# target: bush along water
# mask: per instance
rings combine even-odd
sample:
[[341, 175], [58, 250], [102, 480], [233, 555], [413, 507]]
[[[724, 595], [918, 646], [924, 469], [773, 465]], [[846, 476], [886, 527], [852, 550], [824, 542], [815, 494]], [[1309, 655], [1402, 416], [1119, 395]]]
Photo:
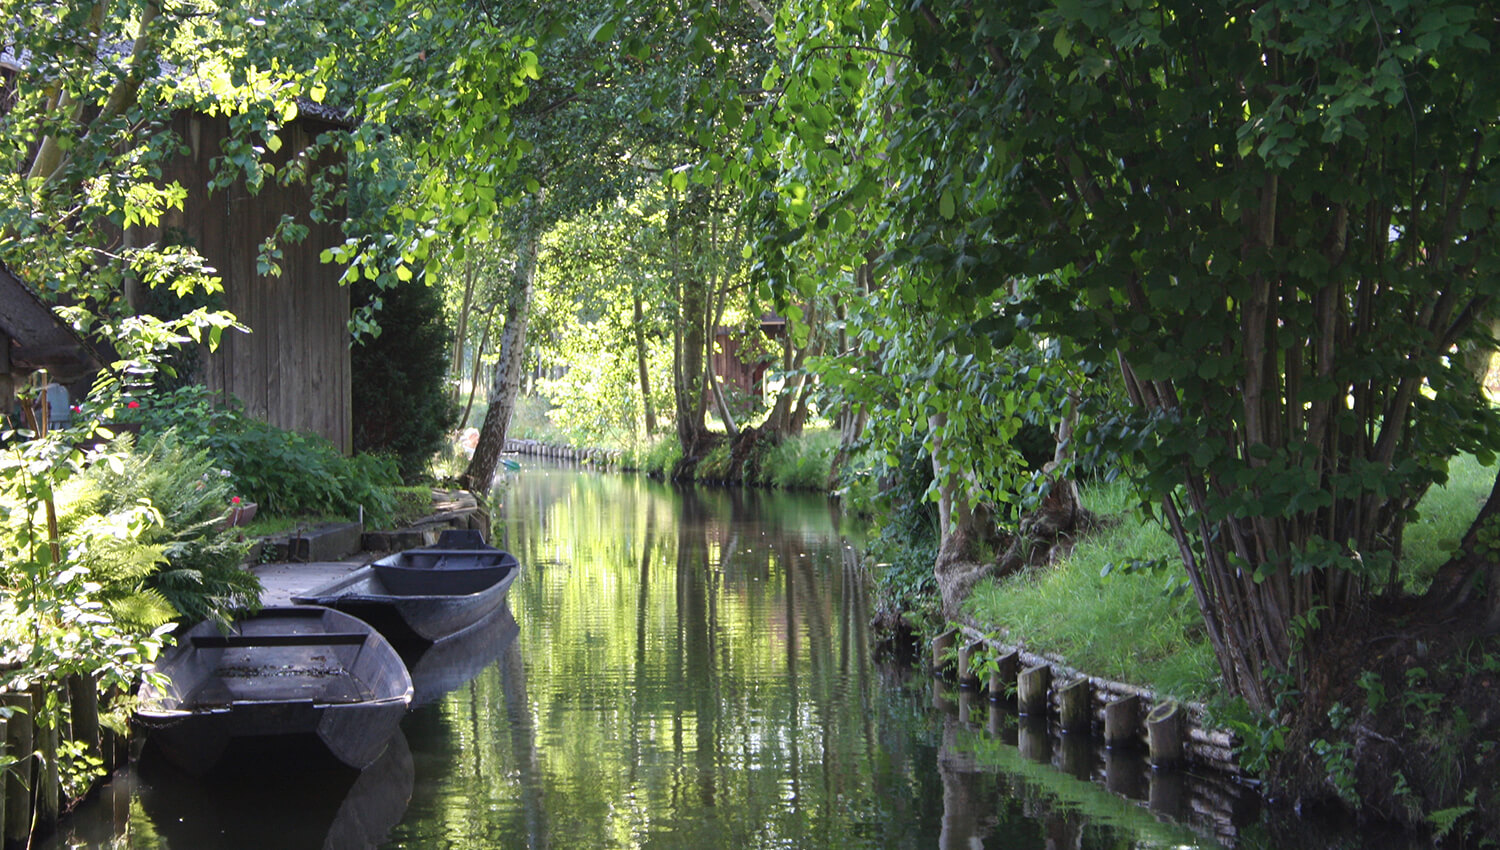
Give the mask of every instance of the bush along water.
[[226, 401], [201, 387], [187, 387], [169, 392], [142, 395], [138, 414], [145, 434], [174, 430], [183, 443], [204, 450], [214, 466], [227, 471], [232, 490], [244, 500], [256, 502], [264, 512], [286, 516], [333, 513], [353, 517], [362, 512], [371, 525], [387, 522], [398, 507], [392, 488], [401, 483], [397, 462], [389, 456], [365, 454], [345, 458], [334, 445], [321, 437], [284, 430], [247, 416], [233, 399]]

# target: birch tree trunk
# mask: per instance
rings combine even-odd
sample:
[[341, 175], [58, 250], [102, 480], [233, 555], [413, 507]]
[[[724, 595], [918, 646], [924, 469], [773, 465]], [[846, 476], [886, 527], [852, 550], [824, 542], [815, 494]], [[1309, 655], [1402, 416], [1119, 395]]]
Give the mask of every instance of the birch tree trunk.
[[[479, 492], [488, 491], [505, 444], [508, 428], [521, 382], [529, 310], [534, 287], [541, 236], [540, 215], [535, 209], [524, 223], [520, 254], [506, 306], [506, 320], [500, 339], [500, 355], [493, 375], [490, 403], [471, 462], [459, 480], [465, 488]], [[537, 200], [538, 207], [544, 201], [540, 195]]]

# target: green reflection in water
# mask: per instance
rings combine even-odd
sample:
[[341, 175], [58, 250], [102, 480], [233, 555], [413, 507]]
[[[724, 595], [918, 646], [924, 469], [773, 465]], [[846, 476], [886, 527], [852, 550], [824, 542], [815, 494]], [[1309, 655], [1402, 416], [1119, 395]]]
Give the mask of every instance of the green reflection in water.
[[[1025, 812], [1003, 774], [969, 772], [963, 801], [953, 797], [954, 775], [942, 765], [946, 742], [920, 682], [907, 686], [870, 663], [866, 627], [870, 619], [868, 581], [824, 500], [775, 494], [673, 488], [640, 478], [539, 470], [522, 473], [506, 492], [495, 536], [519, 556], [527, 571], [510, 592], [521, 634], [497, 665], [438, 705], [415, 713], [406, 727], [417, 763], [416, 794], [389, 844], [399, 847], [513, 847], [806, 848], [971, 846], [970, 838], [990, 839], [986, 846], [1044, 848], [1055, 825], [1032, 799]], [[1101, 826], [1078, 846], [1162, 846], [1163, 830], [1143, 813], [1141, 836]], [[1170, 830], [1175, 844], [1195, 844], [1187, 830]]]
[[215, 849], [274, 846], [444, 848], [988, 848], [1212, 846], [1185, 829], [1160, 826], [1142, 805], [1109, 803], [1107, 792], [1039, 782], [1003, 735], [977, 733], [934, 704], [932, 684], [923, 677], [874, 665], [869, 657], [870, 584], [856, 557], [858, 543], [841, 538], [824, 499], [733, 491], [679, 490], [641, 478], [537, 468], [514, 477], [500, 499], [494, 538], [519, 556], [524, 571], [509, 594], [514, 623], [506, 622], [473, 679], [409, 714], [384, 776], [368, 771], [357, 778], [306, 772], [213, 790], [179, 778], [128, 773], [45, 846], [165, 850], [199, 849], [206, 834]]

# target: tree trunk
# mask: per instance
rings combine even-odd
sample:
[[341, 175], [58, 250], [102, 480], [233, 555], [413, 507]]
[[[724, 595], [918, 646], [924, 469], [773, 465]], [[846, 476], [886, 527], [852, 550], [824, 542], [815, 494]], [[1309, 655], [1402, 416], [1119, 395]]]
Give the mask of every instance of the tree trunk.
[[[466, 254], [463, 278], [463, 293], [455, 330], [453, 347], [450, 359], [450, 373], [452, 381], [450, 397], [455, 404], [462, 390], [462, 381], [464, 361], [463, 353], [468, 330], [469, 314], [473, 304], [473, 295], [477, 276], [471, 254]], [[466, 416], [460, 422], [466, 421]]]
[[654, 404], [652, 398], [648, 362], [648, 354], [645, 337], [643, 300], [637, 290], [633, 295], [633, 327], [636, 361], [643, 407], [646, 432], [648, 437], [656, 432], [657, 426]]
[[830, 493], [837, 489], [843, 474], [844, 468], [851, 457], [855, 446], [863, 434], [864, 428], [868, 420], [868, 414], [864, 406], [844, 403], [836, 418], [840, 434], [839, 444], [831, 460], [826, 488]]
[[706, 423], [706, 394], [703, 382], [706, 349], [709, 333], [705, 326], [709, 311], [709, 301], [706, 281], [683, 261], [684, 253], [680, 245], [685, 231], [689, 236], [689, 241], [695, 244], [693, 217], [680, 207], [673, 210], [671, 226], [674, 249], [675, 288], [677, 292], [678, 317], [674, 330], [674, 377], [675, 423], [684, 461], [691, 462], [697, 458], [708, 441], [708, 431]]
[[498, 306], [492, 307], [486, 319], [485, 326], [473, 356], [470, 372], [470, 386], [465, 405], [461, 415], [457, 421], [462, 428], [467, 423], [476, 396], [482, 359], [488, 343], [495, 316], [498, 311]]
[[1460, 607], [1472, 601], [1481, 590], [1489, 588], [1488, 597], [1485, 602], [1484, 619], [1486, 630], [1500, 630], [1500, 583], [1500, 534], [1500, 477], [1498, 475], [1487, 500], [1463, 537], [1458, 551], [1440, 567], [1424, 597], [1424, 604], [1438, 615], [1449, 616]]
[[[520, 254], [506, 306], [506, 320], [500, 343], [500, 356], [494, 372], [489, 405], [474, 454], [467, 469], [459, 480], [465, 488], [479, 492], [487, 491], [494, 477], [505, 443], [509, 424], [522, 378], [526, 332], [540, 246], [541, 232], [539, 211], [534, 209], [524, 223]], [[536, 201], [538, 207], [544, 201], [540, 193]]]

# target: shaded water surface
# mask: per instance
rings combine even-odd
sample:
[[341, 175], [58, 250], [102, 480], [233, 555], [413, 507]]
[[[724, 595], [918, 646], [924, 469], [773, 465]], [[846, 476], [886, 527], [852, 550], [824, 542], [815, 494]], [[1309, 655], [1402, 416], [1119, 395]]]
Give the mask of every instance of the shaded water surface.
[[238, 778], [201, 782], [149, 764], [118, 776], [50, 846], [105, 846], [138, 850], [253, 847], [544, 848], [1100, 848], [1329, 846], [1347, 839], [1312, 839], [1299, 829], [1240, 828], [1249, 814], [1227, 786], [1153, 774], [1128, 757], [1110, 757], [903, 671], [874, 664], [869, 653], [870, 586], [856, 556], [859, 541], [842, 536], [828, 504], [820, 499], [736, 491], [680, 490], [642, 478], [531, 467], [510, 479], [493, 535], [524, 564], [506, 609], [468, 645], [448, 646], [411, 660], [419, 699], [387, 757], [363, 775], [303, 762]]

